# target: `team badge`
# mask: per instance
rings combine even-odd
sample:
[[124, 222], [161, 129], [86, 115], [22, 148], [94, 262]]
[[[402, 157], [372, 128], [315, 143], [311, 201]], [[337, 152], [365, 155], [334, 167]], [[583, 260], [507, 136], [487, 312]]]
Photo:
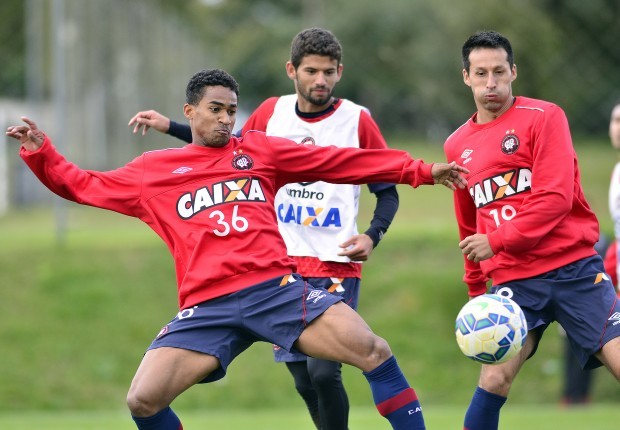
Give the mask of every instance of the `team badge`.
[[239, 154], [234, 157], [232, 161], [232, 165], [234, 169], [241, 170], [248, 170], [252, 168], [253, 166], [253, 161], [248, 155], [244, 154]]
[[506, 135], [502, 140], [501, 145], [501, 149], [504, 154], [509, 155], [514, 154], [518, 149], [520, 144], [519, 139], [514, 132], [514, 130], [507, 130]]

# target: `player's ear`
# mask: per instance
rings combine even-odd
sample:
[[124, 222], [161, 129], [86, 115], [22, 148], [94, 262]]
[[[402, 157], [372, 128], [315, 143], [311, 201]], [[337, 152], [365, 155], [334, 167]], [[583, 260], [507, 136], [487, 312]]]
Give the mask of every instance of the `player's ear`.
[[185, 103], [183, 109], [184, 115], [188, 120], [192, 120], [193, 119], [194, 111], [194, 106], [191, 105], [187, 103]]
[[296, 77], [296, 71], [294, 66], [291, 61], [287, 61], [286, 65], [285, 66], [286, 72], [288, 76], [291, 80], [294, 80]]
[[471, 86], [471, 84], [468, 71], [464, 68], [462, 69], [463, 79], [464, 83], [468, 86]]
[[513, 64], [511, 71], [512, 77], [512, 81], [514, 81], [517, 77], [517, 68], [516, 64]]

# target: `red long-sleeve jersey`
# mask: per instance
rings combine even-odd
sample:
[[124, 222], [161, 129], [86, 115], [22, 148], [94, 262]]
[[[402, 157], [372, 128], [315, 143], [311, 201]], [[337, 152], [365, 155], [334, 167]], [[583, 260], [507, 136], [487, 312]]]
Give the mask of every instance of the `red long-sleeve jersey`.
[[490, 278], [497, 284], [538, 275], [596, 253], [593, 246], [598, 239], [599, 231], [598, 221], [586, 201], [581, 184], [577, 157], [573, 147], [567, 120], [563, 111], [552, 103], [518, 96], [513, 106], [496, 120], [485, 124], [476, 124], [474, 115], [448, 138], [444, 147], [448, 161], [455, 161], [470, 170], [467, 189], [456, 191], [454, 195], [455, 211], [461, 239], [476, 233], [486, 234], [495, 256], [478, 264], [466, 259], [464, 282], [468, 285], [470, 297], [486, 292], [486, 281]]
[[213, 298], [237, 291], [274, 277], [282, 276], [295, 271], [295, 263], [287, 254], [284, 242], [278, 231], [274, 209], [274, 194], [285, 183], [322, 180], [338, 183], [362, 183], [385, 182], [409, 184], [415, 187], [422, 184], [433, 184], [431, 165], [411, 158], [407, 152], [395, 150], [368, 150], [300, 145], [286, 139], [268, 136], [260, 132], [248, 132], [242, 139], [232, 137], [226, 146], [218, 148], [189, 144], [183, 147], [146, 152], [121, 168], [112, 171], [100, 172], [80, 169], [57, 152], [48, 137], [37, 151], [21, 150], [20, 155], [44, 185], [63, 198], [82, 204], [103, 208], [138, 218], [151, 227], [166, 243], [175, 261], [179, 307], [184, 309]]

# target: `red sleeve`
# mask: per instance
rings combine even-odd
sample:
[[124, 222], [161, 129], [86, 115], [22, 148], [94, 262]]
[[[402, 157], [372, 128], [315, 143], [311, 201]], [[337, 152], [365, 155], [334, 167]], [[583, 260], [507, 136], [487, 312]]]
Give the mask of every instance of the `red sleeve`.
[[[414, 187], [421, 185], [433, 185], [434, 181], [431, 174], [432, 164], [427, 164], [420, 160], [415, 160], [405, 151], [390, 149], [380, 149], [340, 148], [335, 146], [299, 145], [288, 139], [265, 135], [272, 159], [278, 170], [278, 183], [320, 181], [349, 184], [362, 184], [380, 182], [386, 182], [408, 184]], [[348, 166], [344, 170], [341, 166]]]
[[279, 97], [271, 97], [264, 101], [250, 116], [244, 125], [242, 129], [242, 135], [251, 130], [255, 130], [259, 131], [266, 132], [267, 126], [269, 120], [273, 114], [276, 102], [278, 101]]
[[[465, 189], [456, 189], [453, 194], [454, 209], [458, 227], [460, 240], [477, 233], [477, 210], [467, 188]], [[486, 293], [488, 277], [484, 275], [479, 264], [472, 261], [463, 256], [464, 260], [464, 271], [463, 282], [468, 286], [468, 296], [473, 297]], [[458, 157], [450, 151], [451, 146], [446, 142], [444, 148], [447, 162], [458, 161]]]
[[362, 109], [359, 121], [358, 131], [360, 147], [364, 149], [383, 149], [388, 147], [386, 142], [378, 126], [367, 110]]
[[[477, 211], [473, 201], [467, 189], [457, 189], [454, 193], [454, 207], [458, 225], [460, 241], [477, 232]], [[464, 255], [464, 272], [463, 281], [468, 287], [468, 296], [473, 297], [486, 293], [488, 279], [483, 273], [479, 264], [467, 259]]]
[[140, 195], [143, 173], [143, 162], [141, 157], [121, 168], [106, 172], [99, 172], [80, 169], [78, 166], [66, 160], [61, 154], [57, 152], [50, 139], [46, 136], [42, 146], [36, 151], [27, 151], [22, 147], [19, 154], [33, 172], [46, 187], [61, 197], [77, 203], [98, 207], [137, 217], [141, 215]]
[[606, 273], [610, 275], [613, 284], [616, 286], [618, 285], [617, 269], [616, 270], [617, 260], [617, 244], [614, 240], [607, 249], [604, 260], [604, 265]]
[[563, 111], [558, 106], [546, 106], [539, 123], [534, 125], [532, 155], [533, 160], [531, 192], [524, 200], [515, 217], [509, 222], [504, 223], [496, 230], [488, 234], [489, 241], [494, 254], [503, 251], [515, 254], [529, 250], [533, 247], [562, 221], [571, 210], [573, 205], [576, 176], [576, 159], [567, 119]]

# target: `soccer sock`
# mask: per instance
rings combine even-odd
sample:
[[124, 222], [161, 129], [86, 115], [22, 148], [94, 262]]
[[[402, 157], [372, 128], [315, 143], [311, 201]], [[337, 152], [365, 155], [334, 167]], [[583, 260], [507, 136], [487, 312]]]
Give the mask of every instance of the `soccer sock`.
[[425, 426], [421, 407], [415, 392], [409, 385], [398, 365], [394, 356], [392, 356], [378, 367], [369, 372], [363, 372], [369, 383], [377, 409], [381, 415], [388, 419], [394, 430], [425, 430]]
[[161, 411], [149, 417], [136, 417], [132, 415], [132, 417], [136, 425], [139, 430], [183, 430], [183, 427], [179, 419], [169, 406]]
[[498, 430], [499, 422], [500, 409], [508, 398], [491, 393], [479, 387], [477, 387], [469, 407], [466, 413], [464, 421], [464, 430]]

